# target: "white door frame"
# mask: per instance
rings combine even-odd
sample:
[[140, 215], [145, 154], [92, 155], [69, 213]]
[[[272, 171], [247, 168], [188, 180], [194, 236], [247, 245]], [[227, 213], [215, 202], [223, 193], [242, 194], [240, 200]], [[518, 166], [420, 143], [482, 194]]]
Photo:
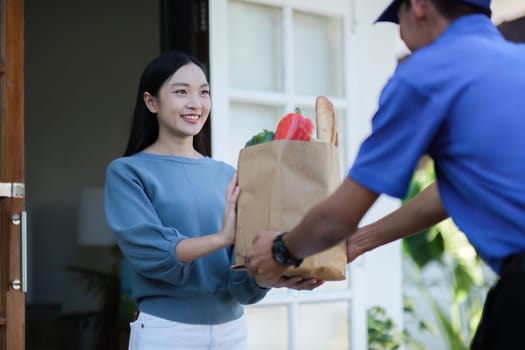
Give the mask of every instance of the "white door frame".
[[[316, 13], [332, 15], [347, 12], [345, 16], [345, 28], [346, 84], [347, 98], [336, 103], [344, 104], [350, 119], [346, 126], [345, 134], [348, 138], [345, 153], [348, 157], [346, 168], [352, 162], [361, 142], [369, 132], [371, 118], [375, 110], [381, 89], [396, 66], [397, 34], [397, 27], [389, 24], [373, 25], [374, 20], [390, 1], [348, 0], [326, 0], [322, 2], [315, 0], [244, 0], [248, 2], [269, 4], [280, 6], [299, 6], [305, 10], [311, 11], [315, 8]], [[401, 261], [400, 242], [395, 242], [368, 253], [349, 265], [349, 282], [352, 288], [345, 291], [310, 292], [309, 295], [289, 293], [270, 294], [256, 306], [279, 304], [289, 305], [292, 312], [297, 302], [308, 302], [332, 300], [352, 300], [352, 305], [348, 315], [350, 322], [350, 349], [367, 349], [367, 337], [366, 310], [370, 307], [377, 305], [383, 306], [399, 328], [403, 328], [403, 317]], [[210, 81], [212, 88], [213, 107], [212, 116], [212, 151], [215, 159], [226, 160], [232, 150], [228, 149], [230, 134], [229, 104], [232, 93], [228, 76], [228, 0], [210, 0]], [[363, 223], [374, 220], [390, 212], [399, 206], [399, 201], [389, 198], [381, 197], [364, 219]], [[294, 334], [289, 334], [289, 350], [295, 350]]]

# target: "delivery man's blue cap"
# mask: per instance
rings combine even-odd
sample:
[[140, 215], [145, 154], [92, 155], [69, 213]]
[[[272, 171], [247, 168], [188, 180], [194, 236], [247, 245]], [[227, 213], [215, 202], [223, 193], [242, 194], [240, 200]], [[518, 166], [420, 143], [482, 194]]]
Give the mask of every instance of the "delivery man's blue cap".
[[[399, 0], [393, 0], [389, 6], [385, 10], [378, 18], [375, 22], [386, 22], [399, 23], [398, 12], [399, 3], [402, 2]], [[455, 0], [457, 1], [470, 4], [480, 6], [478, 7], [484, 8], [490, 11], [490, 4], [491, 0]]]

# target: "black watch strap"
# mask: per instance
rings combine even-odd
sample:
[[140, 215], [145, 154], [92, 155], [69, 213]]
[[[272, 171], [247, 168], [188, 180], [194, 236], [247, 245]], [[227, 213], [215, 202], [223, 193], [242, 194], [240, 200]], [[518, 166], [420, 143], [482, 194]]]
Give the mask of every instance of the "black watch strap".
[[296, 259], [291, 256], [289, 251], [285, 245], [283, 241], [283, 236], [288, 232], [283, 232], [277, 236], [273, 241], [272, 246], [272, 255], [275, 261], [281, 265], [286, 266], [291, 266], [298, 267], [303, 261], [303, 259]]

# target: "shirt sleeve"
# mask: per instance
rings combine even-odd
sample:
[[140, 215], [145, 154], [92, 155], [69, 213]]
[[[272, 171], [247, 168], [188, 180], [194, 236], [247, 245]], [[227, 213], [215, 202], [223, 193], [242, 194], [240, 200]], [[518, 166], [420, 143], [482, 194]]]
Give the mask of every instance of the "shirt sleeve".
[[184, 284], [188, 279], [192, 264], [182, 262], [176, 257], [175, 250], [176, 245], [185, 237], [172, 227], [164, 227], [161, 222], [152, 204], [146, 194], [139, 178], [124, 164], [117, 162], [112, 162], [106, 171], [105, 197], [105, 206], [106, 218], [109, 226], [114, 233], [120, 248], [132, 268], [138, 273], [147, 278], [161, 280], [174, 285]]
[[348, 173], [348, 177], [374, 192], [380, 194], [385, 194], [403, 199], [406, 194], [415, 169], [421, 157], [426, 153], [429, 146], [432, 142], [442, 121], [447, 105], [443, 99], [425, 92], [398, 78], [390, 80], [385, 87], [380, 98], [379, 107], [372, 120], [372, 132], [361, 145], [355, 160]]
[[[229, 270], [228, 287], [229, 292], [240, 304], [247, 305], [256, 303], [263, 299], [269, 291], [270, 289], [261, 287], [256, 283], [255, 278], [248, 275], [246, 271]], [[233, 248], [230, 257], [231, 265], [234, 265], [235, 252]]]

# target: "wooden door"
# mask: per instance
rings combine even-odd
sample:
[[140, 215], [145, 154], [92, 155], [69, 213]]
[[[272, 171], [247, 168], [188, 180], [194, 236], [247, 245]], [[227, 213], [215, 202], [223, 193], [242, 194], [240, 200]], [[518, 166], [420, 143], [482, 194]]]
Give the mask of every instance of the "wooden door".
[[0, 349], [19, 350], [25, 349], [25, 293], [27, 276], [24, 272], [26, 265], [24, 259], [28, 258], [25, 255], [26, 240], [24, 236], [25, 226], [24, 197], [24, 129], [23, 125], [24, 115], [23, 107], [24, 101], [23, 68], [23, 0], [0, 0], [0, 251], [0, 279], [1, 283], [0, 302]]

